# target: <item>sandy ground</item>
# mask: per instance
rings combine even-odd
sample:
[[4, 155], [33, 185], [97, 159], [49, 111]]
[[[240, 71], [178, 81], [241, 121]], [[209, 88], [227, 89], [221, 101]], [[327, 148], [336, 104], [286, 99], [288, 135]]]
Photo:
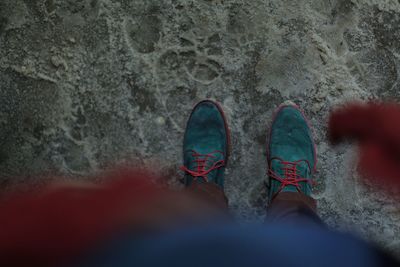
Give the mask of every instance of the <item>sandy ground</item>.
[[145, 0], [0, 0], [0, 183], [3, 190], [18, 184], [35, 183], [38, 176], [51, 173], [71, 177], [80, 177], [106, 169], [115, 164], [126, 163], [139, 159], [140, 165], [148, 166], [154, 159], [158, 160], [156, 172], [172, 175], [171, 184], [175, 184], [182, 175], [177, 170], [181, 162], [181, 144], [186, 120], [193, 105], [201, 99], [212, 98], [222, 102], [229, 120], [233, 137], [233, 153], [227, 173], [226, 189], [233, 211], [244, 220], [257, 218], [260, 222], [265, 215], [266, 191], [266, 174], [265, 143], [267, 127], [274, 109], [282, 102], [291, 99], [303, 108], [314, 126], [319, 159], [315, 197], [319, 201], [321, 217], [332, 227], [356, 232], [383, 245], [400, 255], [400, 208], [395, 202], [374, 191], [372, 185], [362, 185], [354, 170], [355, 153], [348, 144], [332, 149], [326, 139], [326, 120], [331, 108], [352, 99], [398, 99], [400, 95], [400, 1], [394, 0]]

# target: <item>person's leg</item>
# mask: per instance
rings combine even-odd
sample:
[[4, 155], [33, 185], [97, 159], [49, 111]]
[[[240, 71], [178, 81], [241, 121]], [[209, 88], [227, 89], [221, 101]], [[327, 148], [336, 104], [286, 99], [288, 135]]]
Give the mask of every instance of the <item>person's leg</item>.
[[222, 108], [216, 103], [208, 99], [197, 104], [194, 108], [187, 123], [184, 139], [183, 150], [184, 163], [181, 168], [185, 173], [184, 182], [186, 186], [186, 191], [194, 197], [203, 201], [209, 205], [221, 210], [224, 214], [228, 212], [228, 201], [223, 191], [224, 183], [224, 173], [229, 154], [230, 139], [228, 127]]
[[317, 159], [315, 147], [310, 127], [304, 115], [296, 105], [292, 104], [282, 105], [277, 111], [270, 129], [269, 140], [267, 151], [270, 181], [269, 204], [267, 212], [267, 220], [271, 222], [297, 223], [315, 224], [322, 225], [322, 222], [316, 213], [316, 202], [311, 196], [312, 176], [315, 171]]
[[316, 201], [312, 198], [303, 194], [294, 192], [280, 192], [269, 205], [267, 212], [267, 219], [269, 222], [276, 223], [282, 222], [287, 223], [318, 225], [324, 225], [324, 224], [317, 214], [316, 211]]
[[221, 188], [216, 184], [212, 182], [208, 182], [204, 183], [194, 183], [186, 188], [187, 192], [192, 196], [198, 199], [203, 201], [209, 205], [221, 210], [222, 212], [228, 211], [228, 200], [222, 188]]

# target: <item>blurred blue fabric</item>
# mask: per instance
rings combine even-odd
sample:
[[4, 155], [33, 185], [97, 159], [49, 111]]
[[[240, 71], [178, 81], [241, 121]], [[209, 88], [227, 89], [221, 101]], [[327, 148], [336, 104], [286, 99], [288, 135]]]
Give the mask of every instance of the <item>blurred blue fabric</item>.
[[242, 226], [232, 224], [228, 225], [217, 225], [198, 228], [189, 228], [176, 230], [161, 234], [149, 234], [140, 236], [136, 233], [125, 233], [97, 250], [78, 266], [83, 267], [111, 267], [156, 266], [202, 267], [209, 266], [282, 266], [311, 267], [322, 266], [326, 267], [341, 266], [361, 267], [383, 266], [382, 257], [377, 250], [365, 242], [350, 235], [333, 232], [320, 227], [295, 227], [291, 225], [248, 225]]

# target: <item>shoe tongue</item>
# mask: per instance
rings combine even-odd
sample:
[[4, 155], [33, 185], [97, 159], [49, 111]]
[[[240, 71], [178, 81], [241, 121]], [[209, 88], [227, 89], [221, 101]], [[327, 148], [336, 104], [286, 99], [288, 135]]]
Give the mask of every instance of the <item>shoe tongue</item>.
[[[292, 166], [283, 164], [281, 160], [275, 159], [271, 161], [271, 167], [272, 171], [278, 175], [280, 177], [284, 179], [289, 178], [285, 176], [285, 167], [290, 167]], [[310, 172], [309, 167], [306, 162], [302, 161], [301, 161], [296, 164], [296, 173], [298, 176], [298, 178], [307, 178], [310, 176]], [[298, 192], [297, 187], [293, 185], [289, 185], [284, 188], [283, 188], [282, 192]], [[302, 186], [307, 185], [309, 184], [305, 182], [303, 182], [298, 183]]]
[[[205, 166], [203, 170], [209, 170], [217, 161], [222, 160], [224, 159], [222, 154], [217, 152], [213, 153], [215, 151], [207, 151], [203, 149], [199, 149], [194, 152], [200, 155], [198, 157], [194, 157], [193, 155], [194, 151], [187, 151], [187, 152], [190, 156], [190, 161], [187, 166], [190, 170], [195, 171], [199, 170], [198, 169], [198, 165], [201, 164]], [[217, 168], [209, 173], [208, 172], [207, 177], [208, 181], [215, 181], [218, 170]], [[199, 177], [197, 178], [198, 182], [205, 182], [205, 178]], [[194, 160], [205, 160], [205, 162], [203, 163], [198, 163]], [[206, 156], [209, 155], [208, 157]]]
[[289, 163], [293, 163], [293, 165], [289, 164], [285, 165], [282, 161], [278, 159], [274, 159], [273, 161], [272, 159], [272, 166], [271, 166], [273, 171], [278, 174], [283, 178], [287, 178], [285, 177], [284, 176], [284, 170], [285, 168], [289, 168], [293, 166], [296, 166], [297, 174], [300, 176], [305, 178], [308, 177], [309, 173], [309, 168], [306, 162], [302, 161], [298, 162], [287, 162]]

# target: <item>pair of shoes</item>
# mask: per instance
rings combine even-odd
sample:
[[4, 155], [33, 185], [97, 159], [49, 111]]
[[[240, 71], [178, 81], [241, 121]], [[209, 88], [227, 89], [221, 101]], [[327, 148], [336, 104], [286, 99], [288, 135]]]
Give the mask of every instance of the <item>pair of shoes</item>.
[[[296, 105], [284, 104], [279, 107], [275, 114], [269, 133], [269, 140], [267, 146], [268, 174], [270, 179], [269, 202], [280, 192], [300, 192], [310, 197], [313, 182], [311, 178], [316, 166], [316, 151], [310, 127], [304, 115]], [[183, 152], [184, 163], [181, 168], [185, 173], [184, 184], [189, 187], [192, 183], [214, 182], [223, 189], [224, 185], [224, 174], [230, 151], [230, 134], [227, 122], [221, 106], [216, 102], [209, 100], [203, 100], [195, 106], [188, 121], [184, 137]]]

